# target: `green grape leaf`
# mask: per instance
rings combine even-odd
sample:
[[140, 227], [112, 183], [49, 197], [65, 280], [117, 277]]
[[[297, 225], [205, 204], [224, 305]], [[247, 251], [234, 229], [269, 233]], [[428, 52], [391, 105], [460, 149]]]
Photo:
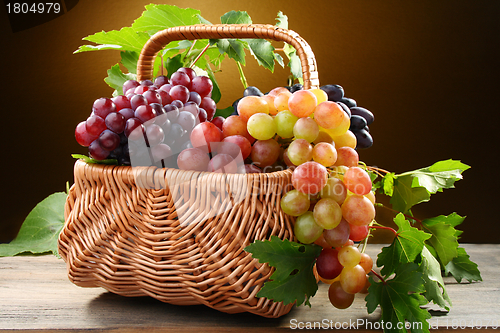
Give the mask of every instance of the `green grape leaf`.
[[285, 53], [289, 60], [288, 65], [290, 68], [291, 73], [294, 78], [302, 78], [302, 66], [299, 58], [294, 47], [290, 45], [285, 43], [284, 50]]
[[118, 31], [114, 30], [107, 32], [102, 31], [84, 38], [82, 39], [92, 42], [103, 45], [95, 47], [89, 46], [79, 48], [75, 53], [86, 51], [106, 49], [108, 48], [113, 49], [134, 51], [140, 53], [144, 45], [149, 40], [149, 35], [144, 32], [139, 32], [129, 27], [125, 27]]
[[[381, 314], [381, 322], [385, 322], [385, 328], [384, 332], [407, 332], [405, 325], [407, 321], [411, 328], [411, 332], [429, 332], [429, 325], [427, 321], [431, 316], [427, 310], [421, 308], [420, 306], [427, 303], [422, 293], [425, 291], [424, 286], [423, 274], [419, 270], [419, 266], [414, 263], [408, 263], [399, 266], [394, 277], [390, 280], [377, 282], [371, 277], [369, 279], [371, 285], [368, 290], [368, 294], [365, 299], [368, 313], [372, 313], [380, 304]], [[389, 321], [392, 325], [388, 325]]]
[[394, 179], [394, 187], [392, 196], [390, 202], [393, 208], [394, 209], [400, 212], [406, 213], [415, 205], [419, 203], [429, 201], [430, 199], [430, 193], [424, 187], [416, 186], [415, 185], [413, 176], [409, 175], [404, 176], [396, 176]]
[[97, 160], [85, 155], [79, 154], [72, 154], [72, 157], [76, 159], [80, 159], [89, 164], [99, 164], [114, 165], [118, 165], [118, 161], [115, 159], [111, 159]]
[[453, 213], [448, 216], [441, 215], [433, 218], [425, 219], [422, 221], [423, 229], [433, 236], [425, 242], [429, 244], [435, 249], [440, 262], [443, 267], [447, 265], [450, 261], [458, 255], [457, 249], [459, 245], [458, 240], [459, 231], [454, 228], [464, 221], [465, 217], [460, 217], [457, 213]]
[[458, 251], [458, 256], [454, 258], [445, 266], [445, 274], [447, 275], [451, 274], [459, 284], [464, 279], [470, 282], [477, 281], [482, 281], [481, 275], [478, 269], [478, 265], [470, 260], [469, 256], [464, 248], [459, 247], [457, 253]]
[[220, 19], [222, 24], [252, 24], [252, 21], [250, 17], [246, 11], [236, 11], [232, 10], [232, 11], [225, 13]]
[[443, 189], [454, 188], [454, 183], [458, 180], [462, 179], [462, 172], [470, 168], [471, 167], [458, 161], [449, 159], [449, 160], [441, 161], [437, 162], [429, 167], [420, 169], [413, 171], [404, 173], [398, 176], [398, 177], [410, 175], [415, 179], [414, 186], [418, 186], [423, 187], [433, 194], [442, 191]]
[[215, 40], [220, 53], [227, 53], [228, 57], [233, 59], [241, 64], [245, 65], [245, 44], [241, 40], [235, 39], [219, 39]]
[[288, 17], [280, 11], [279, 11], [277, 15], [276, 22], [277, 20], [277, 22], [276, 26], [283, 29], [288, 29]]
[[258, 240], [246, 247], [245, 251], [249, 252], [262, 263], [267, 263], [271, 266], [277, 268], [271, 276], [258, 293], [256, 297], [265, 297], [276, 302], [284, 302], [284, 304], [289, 304], [296, 301], [297, 307], [303, 303], [310, 305], [309, 298], [314, 296], [317, 290], [317, 283], [313, 273], [313, 267], [316, 259], [319, 255], [322, 248], [314, 244], [308, 245], [292, 242], [288, 240], [282, 240], [276, 236], [271, 236], [271, 240], [260, 241]]
[[74, 54], [84, 52], [92, 51], [109, 50], [121, 50], [125, 49], [123, 47], [119, 45], [109, 44], [104, 44], [100, 45], [83, 45], [79, 47], [75, 52], [74, 50]]
[[225, 118], [229, 117], [230, 115], [234, 113], [234, 108], [231, 106], [228, 107], [224, 109], [217, 109], [215, 114], [214, 117], [221, 116]]
[[430, 238], [432, 235], [411, 226], [408, 220], [406, 220], [403, 214], [399, 213], [394, 219], [395, 224], [398, 226], [397, 235], [390, 246], [384, 247], [377, 257], [377, 266], [382, 267], [381, 273], [387, 276], [395, 272], [398, 266], [402, 264], [413, 262], [420, 253], [421, 253], [424, 246], [424, 241]]
[[172, 5], [163, 4], [157, 5], [152, 4], [144, 6], [146, 9], [139, 18], [134, 21], [132, 28], [136, 31], [146, 31], [150, 33], [155, 33], [161, 30], [177, 26], [186, 26], [200, 23], [200, 12], [201, 11], [189, 8], [182, 8]]
[[386, 174], [382, 179], [382, 185], [383, 193], [387, 195], [392, 197], [392, 196], [394, 192], [394, 178], [395, 174], [391, 172], [391, 173]]
[[279, 65], [284, 68], [285, 64], [284, 63], [283, 57], [279, 54], [277, 53], [273, 53], [274, 58], [276, 62], [278, 62]]
[[425, 245], [421, 253], [422, 257], [422, 262], [420, 265], [423, 275], [425, 290], [424, 296], [429, 302], [431, 301], [443, 308], [449, 311], [452, 303], [446, 291], [445, 285], [441, 273], [441, 268], [440, 264], [430, 251], [429, 251]]
[[51, 253], [58, 256], [57, 245], [58, 237], [64, 225], [64, 208], [67, 194], [63, 192], [53, 193], [36, 205], [34, 209], [29, 213], [22, 225], [16, 238], [9, 243], [5, 244], [0, 244], [0, 257], [7, 256], [12, 256], [20, 254], [29, 253], [34, 254]]
[[248, 39], [247, 42], [250, 49], [251, 53], [255, 58], [257, 60], [258, 64], [274, 73], [274, 62], [275, 58], [274, 53], [274, 48], [269, 41], [261, 39]]
[[171, 74], [174, 73], [180, 68], [184, 66], [184, 64], [182, 60], [182, 56], [179, 54], [171, 58], [168, 58], [164, 60], [166, 69], [167, 71], [167, 77], [170, 78]]
[[115, 89], [118, 93], [119, 94], [123, 94], [122, 90], [124, 82], [128, 80], [135, 80], [137, 75], [129, 73], [126, 74], [121, 71], [119, 64], [117, 64], [113, 66], [107, 71], [108, 75], [104, 80], [109, 86]]
[[121, 53], [120, 51], [121, 59], [121, 64], [132, 74], [137, 74], [137, 64], [139, 56], [139, 53], [132, 51], [122, 51]]

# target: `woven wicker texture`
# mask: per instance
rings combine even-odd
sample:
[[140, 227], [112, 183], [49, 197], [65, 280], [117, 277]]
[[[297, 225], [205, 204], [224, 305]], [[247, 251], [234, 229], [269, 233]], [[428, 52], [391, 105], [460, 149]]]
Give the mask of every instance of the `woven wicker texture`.
[[[132, 167], [89, 164], [77, 160], [74, 169], [75, 184], [70, 189], [65, 208], [65, 225], [59, 237], [59, 253], [67, 264], [69, 280], [81, 287], [102, 287], [114, 293], [126, 296], [149, 296], [171, 304], [184, 305], [202, 304], [227, 313], [249, 312], [266, 317], [279, 317], [289, 312], [294, 304], [285, 305], [255, 296], [275, 269], [265, 264], [261, 264], [243, 249], [256, 240], [267, 240], [272, 234], [284, 239], [294, 240], [292, 218], [281, 211], [280, 204], [281, 197], [291, 186], [291, 170], [259, 174], [227, 174], [189, 171], [151, 167]], [[307, 86], [315, 86], [310, 77], [316, 75], [313, 54], [304, 50], [309, 48], [305, 42], [293, 32], [270, 26], [199, 26], [170, 28], [154, 35], [144, 48], [138, 65], [139, 78], [150, 78], [150, 67], [146, 63], [170, 40], [208, 38], [266, 38], [287, 41], [298, 49], [303, 67], [307, 68]]]

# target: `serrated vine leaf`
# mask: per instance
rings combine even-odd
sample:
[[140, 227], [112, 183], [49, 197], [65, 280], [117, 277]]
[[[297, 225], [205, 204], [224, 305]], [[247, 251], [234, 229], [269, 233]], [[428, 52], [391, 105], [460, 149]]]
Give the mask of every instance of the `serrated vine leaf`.
[[408, 175], [406, 176], [398, 176], [394, 178], [394, 188], [392, 196], [390, 202], [393, 208], [398, 211], [403, 213], [407, 213], [413, 206], [419, 203], [429, 201], [430, 197], [430, 193], [424, 187], [416, 186], [415, 185], [413, 176]]
[[280, 11], [279, 11], [277, 15], [276, 22], [277, 20], [276, 26], [283, 29], [288, 29], [288, 17]]
[[[89, 41], [99, 44], [107, 45], [114, 49], [125, 50], [140, 52], [145, 44], [149, 39], [149, 35], [144, 32], [140, 32], [136, 31], [130, 27], [124, 27], [118, 31], [114, 30], [107, 32], [102, 31], [84, 38], [82, 39]], [[83, 51], [95, 50], [95, 47], [88, 46], [82, 49], [82, 47], [74, 53], [84, 52]], [[119, 48], [113, 47], [115, 46], [119, 46]], [[102, 47], [98, 49], [103, 49]]]
[[301, 244], [282, 239], [272, 235], [270, 240], [260, 241], [258, 240], [246, 247], [245, 251], [249, 252], [262, 263], [267, 263], [271, 266], [276, 268], [275, 272], [271, 275], [270, 281], [267, 281], [257, 295], [259, 297], [265, 297], [276, 302], [284, 302], [284, 304], [288, 304], [296, 302], [297, 306], [305, 302], [307, 305], [310, 297], [314, 296], [317, 290], [317, 283], [312, 270], [316, 259], [319, 255], [322, 248], [314, 244], [310, 245]]
[[425, 245], [421, 253], [422, 257], [422, 261], [420, 265], [423, 275], [425, 290], [424, 296], [429, 302], [431, 301], [448, 311], [452, 305], [452, 303], [446, 291], [445, 285], [441, 273], [441, 265], [426, 247]]
[[108, 85], [116, 90], [120, 94], [122, 94], [122, 88], [125, 81], [129, 80], [133, 80], [137, 79], [135, 74], [125, 73], [122, 72], [119, 65], [117, 64], [113, 66], [107, 71], [108, 75], [104, 80]]
[[64, 208], [67, 194], [62, 191], [52, 194], [36, 205], [26, 218], [22, 225], [16, 238], [9, 243], [5, 244], [0, 244], [0, 257], [7, 256], [13, 256], [24, 253], [40, 254], [45, 253], [52, 253], [58, 256], [57, 245], [58, 236], [64, 225]]
[[[365, 297], [368, 313], [372, 313], [380, 304], [381, 312], [381, 321], [385, 322], [385, 328], [384, 332], [407, 332], [404, 324], [407, 322], [411, 325], [411, 332], [429, 332], [429, 325], [427, 321], [431, 316], [427, 310], [420, 308], [420, 305], [427, 303], [422, 295], [425, 290], [423, 277], [418, 265], [414, 263], [408, 263], [399, 266], [394, 277], [384, 282], [380, 281], [376, 282], [371, 276], [369, 279], [371, 284], [368, 290], [368, 295]], [[389, 321], [392, 325], [387, 325]]]
[[477, 281], [482, 281], [481, 275], [478, 269], [478, 265], [470, 260], [469, 256], [464, 248], [459, 247], [457, 253], [458, 251], [458, 256], [456, 257], [445, 266], [445, 275], [451, 274], [459, 284], [464, 279], [470, 282]]
[[246, 11], [235, 11], [233, 10], [226, 13], [222, 16], [221, 16], [220, 20], [222, 24], [252, 24], [252, 21], [250, 17]]
[[216, 40], [218, 49], [219, 49], [220, 53], [226, 53], [229, 57], [242, 64], [245, 65], [245, 47], [244, 43], [240, 40], [236, 39], [220, 39]]
[[270, 42], [266, 40], [262, 39], [248, 39], [247, 42], [252, 55], [257, 60], [258, 64], [274, 73], [274, 63], [275, 59], [274, 52], [274, 48]]
[[429, 192], [433, 194], [444, 189], [453, 188], [456, 181], [462, 179], [462, 172], [470, 168], [471, 167], [467, 165], [455, 160], [438, 161], [429, 167], [401, 174], [400, 176], [410, 175], [416, 179], [418, 186], [426, 188]]
[[409, 222], [405, 219], [404, 215], [400, 213], [394, 219], [395, 224], [398, 226], [397, 235], [390, 246], [382, 248], [382, 249], [377, 258], [377, 266], [382, 268], [381, 273], [387, 276], [395, 272], [399, 264], [413, 263], [417, 256], [421, 253], [424, 246], [424, 241], [430, 238], [432, 235], [411, 226]]
[[176, 6], [164, 4], [158, 5], [151, 4], [145, 6], [146, 9], [139, 18], [134, 21], [132, 28], [137, 31], [141, 31], [153, 33], [172, 27], [179, 26], [186, 26], [200, 23], [200, 11], [190, 8], [180, 8]]
[[422, 221], [423, 229], [433, 236], [425, 242], [429, 243], [435, 250], [440, 262], [443, 267], [447, 265], [450, 261], [458, 255], [457, 249], [459, 245], [458, 240], [459, 231], [453, 228], [463, 222], [464, 218], [455, 213], [453, 213], [448, 216], [441, 215], [433, 218], [426, 219]]

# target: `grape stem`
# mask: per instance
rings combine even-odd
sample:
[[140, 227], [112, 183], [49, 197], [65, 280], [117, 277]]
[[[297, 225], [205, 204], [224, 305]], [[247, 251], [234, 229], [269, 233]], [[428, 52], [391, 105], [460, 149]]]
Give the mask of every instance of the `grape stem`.
[[244, 75], [242, 67], [240, 62], [236, 61], [236, 62], [240, 76], [240, 78], [245, 90], [248, 86], [248, 84], [245, 75]]
[[382, 281], [383, 284], [386, 284], [386, 282], [384, 278], [379, 274], [372, 269], [371, 272], [381, 281]]
[[369, 228], [378, 229], [382, 229], [389, 230], [393, 232], [396, 237], [398, 234], [396, 230], [390, 227], [385, 226], [371, 225], [370, 224]]
[[197, 56], [190, 65], [189, 67], [192, 68], [199, 59], [206, 51], [210, 46], [210, 43], [207, 43], [207, 44], [203, 49]]

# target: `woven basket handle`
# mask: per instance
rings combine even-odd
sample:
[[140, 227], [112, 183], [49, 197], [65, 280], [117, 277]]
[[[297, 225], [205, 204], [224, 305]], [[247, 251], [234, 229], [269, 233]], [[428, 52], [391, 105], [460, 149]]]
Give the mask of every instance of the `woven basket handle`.
[[137, 68], [137, 80], [140, 81], [148, 79], [152, 79], [154, 59], [159, 51], [171, 41], [203, 39], [245, 38], [266, 39], [278, 41], [283, 41], [293, 46], [296, 50], [301, 62], [303, 78], [303, 83], [304, 89], [319, 88], [319, 82], [316, 61], [312, 50], [306, 41], [293, 31], [280, 28], [271, 25], [243, 24], [224, 24], [212, 25], [198, 24], [200, 25], [182, 26], [169, 28], [158, 32], [152, 36], [144, 46], [139, 57]]

